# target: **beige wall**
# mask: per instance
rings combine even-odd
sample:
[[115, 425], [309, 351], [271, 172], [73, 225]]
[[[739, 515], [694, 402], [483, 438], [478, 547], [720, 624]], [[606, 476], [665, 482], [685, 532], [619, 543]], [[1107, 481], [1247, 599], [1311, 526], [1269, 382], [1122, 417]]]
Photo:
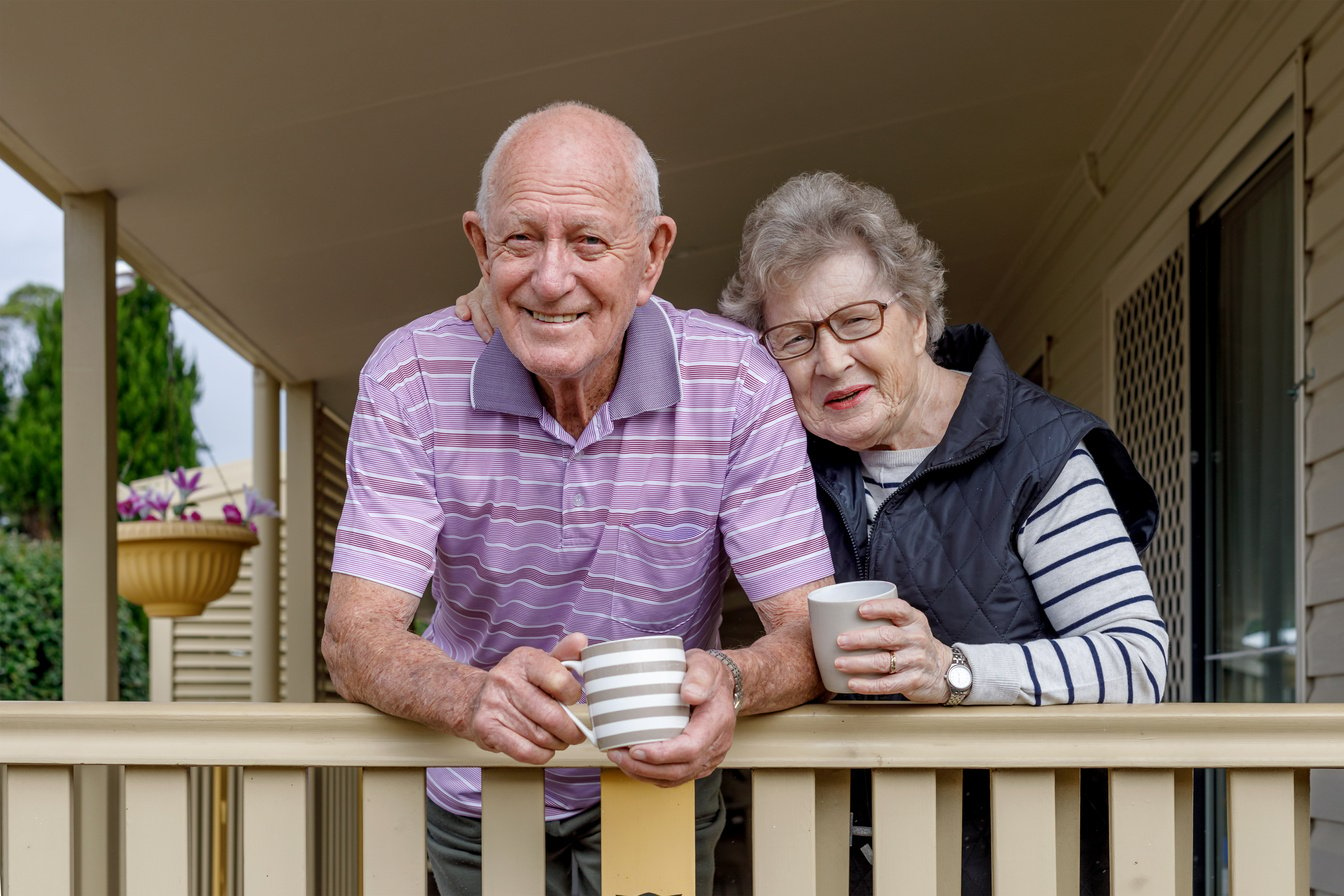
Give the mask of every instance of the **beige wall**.
[[[1009, 273], [987, 324], [997, 334], [1011, 363], [1022, 370], [1038, 353], [1047, 333], [1052, 337], [1051, 370], [1054, 392], [1106, 415], [1112, 408], [1107, 316], [1116, 284], [1168, 247], [1183, 244], [1186, 214], [1226, 171], [1237, 168], [1237, 155], [1274, 116], [1297, 140], [1300, 226], [1300, 359], [1308, 381], [1301, 406], [1300, 585], [1300, 692], [1310, 702], [1344, 702], [1344, 11], [1337, 2], [1236, 3], [1186, 6], [1106, 128], [1095, 139], [1097, 182], [1089, 184], [1081, 162], [1075, 183], [1055, 200], [1051, 223]], [[1344, 893], [1344, 787], [1336, 773], [1317, 773], [1312, 840], [1313, 886], [1318, 893]]]

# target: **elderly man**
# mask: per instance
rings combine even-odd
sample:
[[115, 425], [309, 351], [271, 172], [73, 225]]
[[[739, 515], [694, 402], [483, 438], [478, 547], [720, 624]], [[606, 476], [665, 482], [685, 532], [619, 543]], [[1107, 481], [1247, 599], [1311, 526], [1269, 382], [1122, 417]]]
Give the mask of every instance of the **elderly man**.
[[[802, 703], [820, 692], [807, 625], [806, 594], [833, 574], [800, 428], [783, 374], [747, 330], [703, 313], [679, 311], [652, 295], [676, 235], [675, 222], [660, 213], [656, 167], [642, 141], [624, 123], [582, 104], [563, 103], [529, 114], [506, 129], [484, 165], [477, 207], [463, 217], [502, 338], [485, 342], [448, 308], [415, 321], [384, 338], [363, 369], [348, 451], [349, 492], [339, 531], [323, 649], [341, 694], [533, 764], [584, 738], [559, 705], [580, 698], [578, 683], [559, 661], [576, 658], [585, 643], [656, 633], [678, 634], [690, 650], [682, 695], [693, 711], [682, 736], [609, 752], [613, 761], [632, 777], [669, 786], [697, 779], [697, 875], [701, 894], [711, 892], [713, 846], [724, 823], [716, 769], [730, 746], [737, 714], [769, 712]], [[548, 893], [599, 892], [597, 772], [559, 769], [547, 771]], [[436, 878], [445, 894], [479, 891], [480, 770], [434, 768], [428, 776], [429, 851]], [[766, 634], [745, 649], [717, 652], [722, 590], [730, 565], [763, 621]], [[438, 606], [423, 640], [406, 630], [428, 582]]]

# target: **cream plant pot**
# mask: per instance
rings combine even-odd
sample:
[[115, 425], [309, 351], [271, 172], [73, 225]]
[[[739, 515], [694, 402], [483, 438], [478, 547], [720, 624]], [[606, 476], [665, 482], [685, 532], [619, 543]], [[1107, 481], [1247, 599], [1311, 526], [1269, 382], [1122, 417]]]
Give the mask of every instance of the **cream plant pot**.
[[144, 608], [149, 617], [166, 617], [199, 615], [207, 604], [228, 592], [237, 578], [243, 552], [258, 543], [258, 537], [247, 526], [217, 521], [131, 521], [117, 522], [117, 593]]

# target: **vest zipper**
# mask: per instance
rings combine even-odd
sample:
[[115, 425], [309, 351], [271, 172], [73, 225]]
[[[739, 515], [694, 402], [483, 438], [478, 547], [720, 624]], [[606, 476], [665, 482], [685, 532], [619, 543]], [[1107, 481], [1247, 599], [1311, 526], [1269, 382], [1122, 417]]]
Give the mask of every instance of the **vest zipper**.
[[[934, 472], [946, 470], [973, 463], [986, 454], [995, 446], [990, 444], [979, 449], [974, 453], [917, 471], [895, 488], [874, 513], [870, 530], [875, 528], [882, 513], [896, 498], [903, 495], [911, 486]], [[853, 546], [852, 534], [845, 520], [846, 529], [851, 538], [851, 551], [858, 560], [863, 577], [867, 579], [871, 556], [871, 535], [869, 541], [869, 548], [865, 556], [859, 559], [857, 550]], [[838, 509], [840, 502], [826, 490]], [[842, 522], [845, 516], [841, 513]]]
[[825, 483], [818, 479], [817, 483], [821, 490], [836, 509], [836, 514], [844, 526], [848, 543], [849, 550], [855, 561], [859, 574], [859, 579], [867, 579], [868, 557], [859, 555], [855, 534], [848, 521], [841, 502]]

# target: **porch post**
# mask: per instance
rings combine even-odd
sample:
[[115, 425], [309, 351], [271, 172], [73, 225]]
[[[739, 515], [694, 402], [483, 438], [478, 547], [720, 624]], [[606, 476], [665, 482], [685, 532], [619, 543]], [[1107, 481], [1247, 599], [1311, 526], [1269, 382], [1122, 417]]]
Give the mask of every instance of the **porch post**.
[[317, 635], [316, 604], [316, 465], [316, 404], [314, 384], [309, 382], [286, 385], [286, 431], [284, 503], [286, 601], [285, 605], [287, 673], [286, 702], [314, 702], [316, 697]]
[[[255, 519], [261, 544], [253, 548], [252, 639], [252, 676], [251, 699], [255, 702], [278, 702], [279, 694], [279, 520], [275, 518]], [[265, 497], [279, 502], [279, 386], [277, 380], [259, 366], [254, 369], [253, 422], [253, 487]]]
[[[111, 193], [104, 192], [63, 196], [65, 251], [62, 364], [63, 614], [63, 698], [68, 701], [115, 701], [118, 697], [115, 507], [116, 493], [116, 205]], [[83, 896], [118, 893], [121, 876], [117, 832], [117, 781], [108, 767], [87, 766], [76, 769], [73, 812], [75, 827], [75, 892]]]

